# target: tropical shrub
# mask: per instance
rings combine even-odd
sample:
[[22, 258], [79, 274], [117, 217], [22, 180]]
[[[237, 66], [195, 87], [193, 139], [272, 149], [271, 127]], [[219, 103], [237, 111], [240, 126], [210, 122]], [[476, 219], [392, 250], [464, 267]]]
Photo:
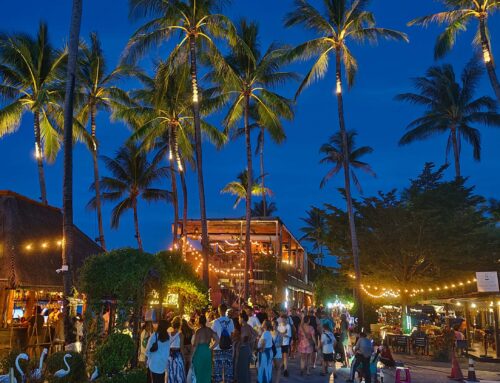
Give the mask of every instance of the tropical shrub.
[[129, 335], [118, 333], [112, 333], [102, 345], [97, 348], [95, 355], [95, 362], [99, 369], [101, 375], [113, 375], [118, 373], [123, 370], [134, 356], [135, 348], [134, 342]]
[[[17, 357], [23, 351], [16, 349], [12, 350], [1, 359], [0, 360], [0, 367], [1, 373], [5, 375], [9, 373], [10, 368], [14, 368], [15, 376], [18, 381], [22, 381], [20, 375], [17, 370], [15, 366], [15, 361]], [[24, 360], [20, 360], [19, 364], [21, 369], [25, 371], [29, 370], [29, 365], [30, 365], [29, 361]]]
[[[60, 351], [48, 356], [47, 363], [48, 383], [81, 383], [87, 381], [86, 366], [82, 356], [79, 353], [71, 351]], [[64, 356], [69, 353], [72, 357], [67, 359], [68, 364], [70, 368], [70, 373], [61, 379], [54, 376], [55, 372], [62, 369], [66, 369], [64, 361]]]

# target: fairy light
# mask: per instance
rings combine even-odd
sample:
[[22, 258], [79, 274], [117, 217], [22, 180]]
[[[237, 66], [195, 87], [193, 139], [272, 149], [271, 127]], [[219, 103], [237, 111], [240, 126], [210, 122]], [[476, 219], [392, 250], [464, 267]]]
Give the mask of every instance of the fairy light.
[[196, 79], [193, 79], [192, 81], [192, 85], [193, 91], [192, 89], [193, 94], [192, 97], [193, 103], [197, 103], [199, 102], [198, 93], [198, 88]]
[[485, 43], [483, 46], [483, 58], [485, 63], [487, 64], [491, 62], [491, 55], [487, 45]]
[[336, 94], [341, 94], [342, 92], [342, 86], [340, 78], [337, 78], [336, 83]]
[[35, 142], [35, 158], [37, 159], [41, 159], [42, 157], [42, 152], [38, 143], [39, 142]]

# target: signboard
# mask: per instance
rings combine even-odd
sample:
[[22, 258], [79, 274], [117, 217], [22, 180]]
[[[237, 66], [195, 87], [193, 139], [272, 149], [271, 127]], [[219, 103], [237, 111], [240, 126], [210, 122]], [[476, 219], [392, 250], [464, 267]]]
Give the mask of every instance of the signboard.
[[495, 270], [494, 272], [476, 272], [476, 275], [478, 292], [498, 292], [500, 291], [499, 287], [498, 274]]

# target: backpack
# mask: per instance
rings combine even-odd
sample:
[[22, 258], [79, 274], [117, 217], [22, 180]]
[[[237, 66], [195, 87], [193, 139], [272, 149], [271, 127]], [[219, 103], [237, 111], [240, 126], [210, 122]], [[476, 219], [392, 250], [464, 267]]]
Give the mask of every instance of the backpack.
[[222, 330], [219, 342], [219, 346], [221, 350], [228, 350], [232, 348], [232, 343], [230, 335], [228, 329], [228, 321], [220, 321], [222, 328]]

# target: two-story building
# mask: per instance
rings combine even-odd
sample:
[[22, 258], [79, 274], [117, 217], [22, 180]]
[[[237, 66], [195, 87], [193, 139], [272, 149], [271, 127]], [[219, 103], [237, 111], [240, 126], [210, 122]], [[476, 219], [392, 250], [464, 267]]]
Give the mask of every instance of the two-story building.
[[[252, 218], [251, 227], [251, 245], [254, 268], [254, 280], [257, 304], [271, 306], [278, 305], [289, 308], [309, 306], [313, 304], [313, 293], [312, 284], [309, 280], [309, 273], [314, 264], [308, 256], [306, 251], [278, 217], [270, 217], [268, 218]], [[212, 303], [217, 304], [222, 301], [229, 302], [238, 302], [242, 299], [245, 261], [245, 219], [208, 219], [208, 232], [210, 247], [210, 258], [209, 263], [211, 295]], [[187, 237], [187, 242], [184, 247], [184, 254], [185, 260], [193, 264], [195, 268], [201, 275], [202, 269], [202, 258], [199, 243], [201, 236], [201, 226], [199, 220], [188, 220], [186, 228], [180, 227], [180, 234]]]

